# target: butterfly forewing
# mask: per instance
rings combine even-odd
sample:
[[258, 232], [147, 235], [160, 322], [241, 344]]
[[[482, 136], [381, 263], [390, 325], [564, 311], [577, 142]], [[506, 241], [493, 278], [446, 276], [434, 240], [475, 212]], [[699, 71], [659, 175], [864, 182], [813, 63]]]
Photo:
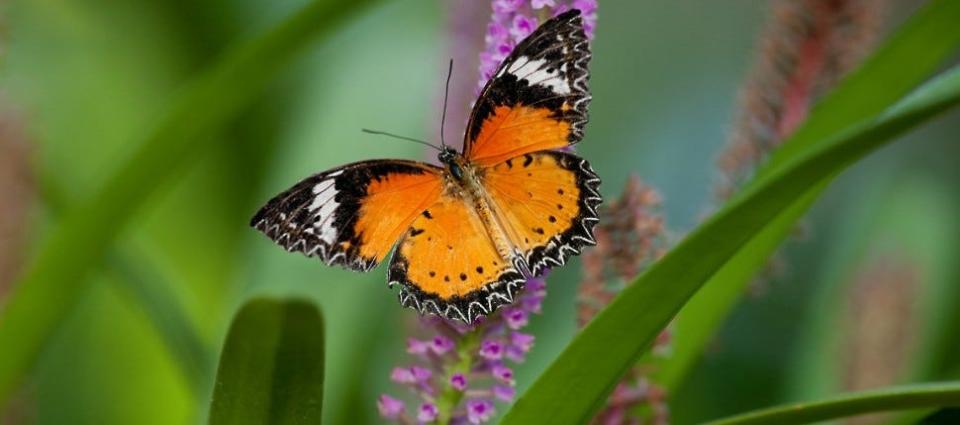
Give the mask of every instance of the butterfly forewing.
[[481, 92], [470, 118], [465, 136], [464, 155], [472, 161], [482, 164], [494, 164], [526, 153], [566, 147], [581, 140], [584, 126], [588, 119], [587, 111], [590, 99], [588, 84], [588, 66], [590, 52], [579, 11], [571, 10], [546, 22], [519, 44], [503, 62]]
[[389, 160], [375, 160], [350, 164], [309, 177], [269, 201], [251, 220], [252, 225], [289, 251], [299, 251], [308, 256], [317, 256], [328, 264], [340, 265], [350, 269], [364, 271], [372, 269], [384, 258], [400, 236], [420, 213], [439, 198], [441, 190], [441, 169], [430, 165], [411, 161]]

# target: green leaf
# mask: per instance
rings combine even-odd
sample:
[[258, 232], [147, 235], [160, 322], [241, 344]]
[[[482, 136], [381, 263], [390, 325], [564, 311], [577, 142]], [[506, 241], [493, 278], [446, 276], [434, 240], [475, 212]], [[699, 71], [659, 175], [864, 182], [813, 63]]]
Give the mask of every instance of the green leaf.
[[956, 68], [915, 91], [901, 104], [895, 106], [876, 119], [863, 121], [809, 145], [774, 170], [757, 179], [629, 286], [585, 328], [517, 402], [504, 419], [504, 424], [521, 424], [541, 422], [556, 424], [575, 424], [587, 422], [602, 404], [621, 376], [630, 368], [659, 332], [694, 293], [770, 223], [814, 188], [825, 183], [854, 162], [911, 128], [960, 102], [960, 68]]
[[353, 14], [373, 1], [328, 0], [312, 2], [291, 17], [261, 36], [230, 49], [214, 66], [190, 83], [142, 141], [131, 141], [137, 148], [130, 158], [110, 173], [105, 183], [93, 196], [70, 210], [42, 243], [0, 316], [0, 375], [0, 404], [4, 403], [24, 374], [31, 368], [44, 344], [84, 292], [89, 273], [101, 264], [112, 242], [155, 189], [167, 182], [203, 150], [222, 138], [209, 137], [258, 96], [277, 74], [311, 42], [326, 35]]
[[299, 300], [282, 301], [259, 299], [248, 302], [235, 317], [222, 352], [215, 385], [209, 423], [215, 425], [269, 424], [274, 425], [317, 424], [321, 422], [324, 370], [324, 330], [320, 313], [312, 303]]
[[[842, 129], [848, 125], [877, 115], [930, 75], [960, 44], [960, 34], [955, 24], [960, 18], [960, 3], [952, 1], [933, 1], [913, 17], [860, 68], [843, 81], [841, 85], [816, 106], [808, 120], [772, 155], [768, 164], [758, 172], [759, 176], [767, 175], [801, 151], [824, 140], [826, 136]], [[713, 276], [679, 313], [675, 327], [672, 356], [659, 366], [658, 382], [669, 389], [676, 388], [699, 358], [709, 340], [738, 301], [758, 269], [763, 265], [827, 184], [811, 189], [757, 235]]]
[[845, 394], [833, 398], [812, 402], [796, 403], [770, 408], [709, 422], [710, 425], [750, 425], [773, 424], [782, 425], [811, 423], [861, 414], [879, 412], [920, 408], [929, 408], [949, 406], [960, 406], [960, 382], [909, 385]]

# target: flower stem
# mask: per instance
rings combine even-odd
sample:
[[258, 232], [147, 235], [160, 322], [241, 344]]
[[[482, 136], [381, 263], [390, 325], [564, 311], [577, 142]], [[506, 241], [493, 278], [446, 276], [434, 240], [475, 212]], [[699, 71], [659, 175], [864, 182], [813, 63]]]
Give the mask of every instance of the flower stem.
[[450, 366], [444, 375], [443, 391], [436, 400], [438, 411], [437, 423], [441, 425], [448, 425], [453, 415], [453, 411], [459, 404], [464, 393], [456, 389], [450, 384], [452, 376], [457, 373], [461, 373], [465, 376], [469, 376], [469, 373], [473, 366], [474, 355], [479, 349], [483, 327], [481, 326], [466, 333], [457, 348], [458, 361]]

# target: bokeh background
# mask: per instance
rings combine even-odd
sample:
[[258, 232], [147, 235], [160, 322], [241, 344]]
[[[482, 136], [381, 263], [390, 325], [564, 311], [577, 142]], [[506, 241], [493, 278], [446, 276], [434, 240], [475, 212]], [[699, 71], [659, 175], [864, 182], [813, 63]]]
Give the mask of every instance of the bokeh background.
[[[324, 406], [327, 423], [377, 423], [375, 398], [390, 387], [389, 369], [404, 359], [404, 341], [414, 314], [400, 308], [385, 286], [384, 266], [366, 275], [328, 268], [314, 260], [286, 253], [247, 226], [258, 205], [306, 175], [344, 163], [373, 157], [427, 159], [421, 146], [359, 133], [360, 128], [374, 128], [434, 140], [447, 58], [477, 53], [459, 51], [452, 34], [471, 33], [452, 9], [459, 2], [387, 0], [373, 4], [322, 43], [314, 44], [226, 129], [210, 136], [225, 141], [192, 151], [192, 165], [156, 192], [136, 214], [68, 318], [47, 345], [27, 382], [0, 415], [17, 424], [193, 424], [205, 419], [216, 358], [230, 318], [242, 301], [260, 294], [304, 296], [319, 303], [327, 323], [327, 376]], [[813, 209], [800, 236], [780, 252], [780, 270], [744, 297], [683, 385], [669, 397], [673, 422], [687, 423], [846, 389], [960, 375], [960, 348], [936, 342], [960, 331], [958, 248], [960, 199], [960, 113], [955, 110], [866, 159], [836, 181]], [[0, 102], [0, 209], [4, 235], [0, 264], [0, 304], [15, 288], [17, 272], [61, 212], [90, 195], [133, 149], [135, 143], [189, 79], [211, 64], [232, 43], [256, 35], [306, 3], [302, 0], [22, 0], [3, 3]], [[770, 4], [754, 0], [698, 1], [600, 1], [591, 83], [594, 96], [586, 139], [578, 148], [602, 177], [604, 196], [617, 196], [629, 174], [637, 174], [663, 196], [661, 212], [674, 240], [690, 230], [715, 206], [716, 160], [727, 141], [739, 89], [751, 65]], [[531, 321], [538, 345], [516, 375], [521, 392], [575, 334], [575, 288], [581, 277], [578, 262], [552, 273], [544, 313]], [[894, 28], [920, 2], [894, 1], [883, 27]], [[478, 72], [467, 63], [455, 69], [453, 80], [475, 85]], [[475, 19], [485, 22], [489, 13], [483, 7]], [[448, 135], [462, 131], [454, 121]]]

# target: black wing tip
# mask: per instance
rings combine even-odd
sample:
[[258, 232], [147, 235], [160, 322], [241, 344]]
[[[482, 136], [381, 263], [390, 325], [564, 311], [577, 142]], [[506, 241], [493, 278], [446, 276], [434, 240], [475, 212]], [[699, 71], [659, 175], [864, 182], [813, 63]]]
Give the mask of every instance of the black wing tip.
[[435, 294], [425, 292], [415, 285], [406, 280], [405, 276], [399, 279], [389, 279], [389, 288], [398, 283], [401, 287], [398, 293], [398, 300], [402, 306], [416, 311], [422, 315], [427, 314], [438, 316], [449, 320], [458, 321], [469, 325], [474, 323], [480, 318], [494, 314], [502, 306], [512, 304], [515, 300], [518, 293], [525, 287], [526, 279], [518, 272], [514, 270], [508, 270], [500, 275], [497, 280], [463, 296], [449, 299], [444, 299]]
[[358, 254], [336, 249], [328, 244], [318, 240], [309, 240], [303, 237], [291, 237], [290, 232], [280, 232], [281, 223], [271, 222], [268, 206], [264, 208], [251, 219], [251, 227], [260, 232], [288, 252], [300, 252], [307, 258], [315, 257], [328, 266], [338, 266], [352, 271], [367, 272], [375, 268], [379, 263], [374, 259], [366, 258]]
[[570, 20], [581, 15], [582, 14], [581, 10], [576, 8], [572, 8], [560, 14], [556, 15], [553, 19], [559, 21]]

